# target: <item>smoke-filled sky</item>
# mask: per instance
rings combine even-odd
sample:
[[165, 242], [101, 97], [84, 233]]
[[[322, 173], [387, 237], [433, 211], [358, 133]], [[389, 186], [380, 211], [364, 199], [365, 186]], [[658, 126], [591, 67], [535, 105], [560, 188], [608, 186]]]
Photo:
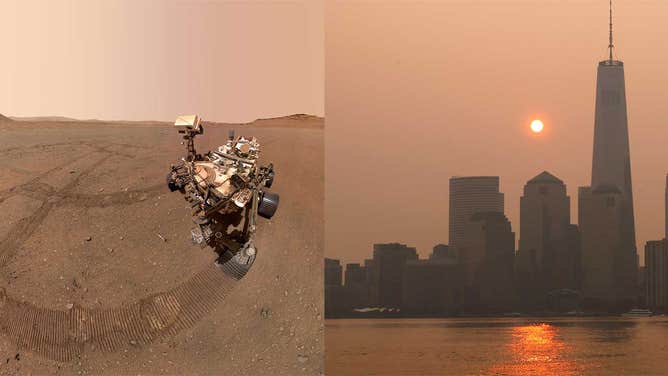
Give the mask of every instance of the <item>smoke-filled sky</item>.
[[[519, 200], [525, 182], [545, 169], [565, 181], [571, 200], [571, 222], [577, 223], [577, 186], [590, 185], [597, 62], [607, 57], [608, 33], [608, 1], [487, 1], [327, 3], [325, 16], [326, 32], [326, 255], [357, 263], [370, 256], [373, 243], [398, 241], [418, 247], [421, 256], [426, 257], [437, 242], [448, 243], [448, 179], [454, 175], [499, 175], [507, 213], [516, 234], [519, 229]], [[668, 53], [663, 47], [668, 39], [668, 2], [658, 1], [615, 1], [614, 10], [616, 56], [625, 62], [627, 96], [638, 247], [642, 263], [645, 241], [663, 238], [665, 177], [668, 170], [668, 127], [665, 121], [668, 83]], [[546, 129], [540, 136], [529, 133], [530, 119], [541, 118]]]
[[13, 116], [63, 116], [79, 118], [138, 120], [172, 120], [180, 113], [199, 113], [204, 119], [233, 122], [297, 113], [306, 113], [323, 116], [324, 110], [323, 1], [294, 1], [148, 0], [1, 0], [0, 5], [0, 50], [0, 113]]

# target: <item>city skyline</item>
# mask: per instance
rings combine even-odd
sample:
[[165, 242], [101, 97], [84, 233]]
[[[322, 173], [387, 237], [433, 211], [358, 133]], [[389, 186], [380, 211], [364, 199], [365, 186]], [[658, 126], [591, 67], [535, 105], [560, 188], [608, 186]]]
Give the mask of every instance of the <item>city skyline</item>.
[[[582, 188], [591, 188], [587, 186], [577, 187], [578, 192], [573, 200], [567, 193], [567, 184], [549, 172], [543, 171], [527, 181], [524, 187], [524, 196], [519, 197], [522, 199], [526, 198], [527, 188], [534, 182], [558, 184], [568, 204], [567, 206], [560, 205], [560, 211], [562, 212], [559, 217], [564, 220], [566, 226], [579, 226], [579, 222], [570, 212], [570, 206], [574, 200], [576, 206], [582, 193]], [[453, 180], [465, 181], [470, 179], [475, 181], [474, 188], [478, 189], [477, 196], [481, 195], [480, 189], [486, 182], [491, 182], [490, 191], [486, 194], [490, 194], [499, 186], [494, 184], [500, 181], [499, 176], [455, 176], [451, 178], [451, 186]], [[665, 218], [664, 226], [666, 231], [663, 238], [668, 238], [668, 174], [666, 175], [664, 211], [663, 214]], [[364, 261], [366, 254], [361, 253], [359, 259], [338, 259], [347, 261], [343, 264], [358, 264]], [[372, 249], [375, 244], [384, 244], [403, 243], [406, 241], [400, 238], [396, 238], [385, 242], [377, 242], [372, 244], [368, 249]], [[523, 250], [521, 237], [519, 235], [516, 240], [516, 247], [515, 251], [519, 254]], [[426, 259], [434, 249], [431, 248], [422, 253], [416, 248], [420, 259]], [[519, 234], [521, 229], [521, 221], [518, 220], [517, 225], [510, 221], [513, 231]], [[502, 209], [505, 196], [504, 192], [498, 192], [500, 199], [500, 204]], [[446, 242], [434, 243], [431, 247], [435, 247], [440, 245], [455, 246]], [[660, 234], [653, 238], [647, 239], [646, 242], [662, 238]], [[454, 226], [450, 226], [450, 222], [448, 219], [448, 226], [451, 232], [454, 232]], [[501, 210], [497, 212], [506, 215], [505, 210]], [[493, 203], [488, 203], [487, 206], [493, 206], [498, 205]], [[414, 246], [414, 243], [405, 243], [410, 246]], [[559, 231], [567, 232], [565, 228]], [[643, 247], [637, 249], [644, 249], [645, 243], [643, 243]], [[453, 202], [453, 197], [450, 197], [450, 201]], [[483, 189], [482, 196], [486, 193]], [[469, 203], [473, 206], [477, 203]], [[636, 250], [639, 255], [643, 254]], [[487, 210], [473, 212], [483, 212]], [[451, 218], [454, 213], [450, 213]], [[482, 207], [486, 206], [483, 202]]]
[[[434, 244], [450, 242], [445, 230], [448, 210], [448, 179], [452, 176], [500, 176], [500, 191], [505, 194], [505, 211], [519, 237], [519, 204], [523, 183], [542, 171], [549, 171], [564, 181], [571, 200], [571, 223], [577, 223], [577, 187], [590, 185], [596, 100], [596, 63], [609, 57], [608, 3], [521, 3], [502, 4], [421, 4], [408, 11], [400, 4], [371, 7], [358, 4], [331, 6], [327, 21], [326, 76], [338, 78], [327, 82], [326, 99], [330, 113], [326, 154], [327, 214], [326, 256], [356, 262], [373, 243], [399, 241], [416, 246], [423, 258]], [[646, 241], [661, 237], [664, 232], [664, 183], [668, 153], [662, 140], [668, 139], [668, 129], [661, 123], [662, 88], [668, 77], [660, 64], [662, 52], [647, 47], [660, 42], [650, 31], [659, 27], [661, 15], [668, 14], [668, 4], [619, 4], [615, 5], [615, 52], [625, 60], [628, 109], [629, 141], [632, 152], [636, 246], [640, 250]], [[545, 130], [537, 135], [529, 131], [530, 121], [538, 117], [544, 121]], [[355, 176], [359, 186], [353, 193], [345, 185], [348, 176]], [[385, 188], [378, 194], [378, 181], [392, 181], [392, 189]], [[338, 84], [343, 81], [357, 83], [354, 88]], [[375, 174], [362, 173], [371, 163]], [[385, 21], [376, 24], [371, 12]], [[427, 182], [416, 191], [415, 182]], [[353, 105], [362, 99], [366, 106]], [[412, 192], [408, 201], [403, 192]], [[394, 63], [379, 65], [380, 60]], [[397, 147], [408, 153], [396, 153]]]

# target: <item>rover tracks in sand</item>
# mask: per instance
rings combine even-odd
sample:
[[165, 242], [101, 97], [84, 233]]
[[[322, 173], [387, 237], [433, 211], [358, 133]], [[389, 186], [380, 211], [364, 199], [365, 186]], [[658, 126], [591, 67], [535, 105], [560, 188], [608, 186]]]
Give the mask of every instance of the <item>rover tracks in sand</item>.
[[[124, 347], [144, 345], [162, 337], [172, 335], [192, 326], [222, 301], [249, 269], [255, 257], [243, 259], [240, 254], [221, 265], [212, 264], [197, 273], [184, 282], [169, 290], [152, 294], [127, 305], [110, 308], [90, 308], [75, 306], [67, 310], [55, 310], [20, 301], [13, 297], [11, 290], [0, 289], [0, 333], [10, 339], [21, 349], [28, 350], [57, 361], [66, 362], [78, 357], [83, 351], [97, 351], [112, 352]], [[15, 224], [0, 241], [0, 268], [4, 268], [20, 247], [34, 233], [51, 209], [59, 205], [76, 205], [88, 207], [102, 207], [112, 205], [130, 205], [152, 196], [156, 196], [165, 188], [163, 183], [140, 190], [100, 195], [72, 193], [72, 188], [98, 165], [114, 155], [130, 156], [116, 149], [140, 147], [126, 144], [89, 144], [81, 142], [75, 144], [92, 147], [95, 152], [103, 155], [96, 164], [83, 171], [63, 187], [56, 189], [45, 184], [40, 180], [54, 170], [63, 169], [74, 162], [88, 157], [90, 153], [81, 155], [35, 177], [25, 183], [0, 192], [0, 203], [14, 195], [20, 194], [41, 201], [41, 205], [37, 211]], [[37, 145], [32, 148], [43, 148], [55, 145]], [[12, 150], [0, 150], [0, 155]]]

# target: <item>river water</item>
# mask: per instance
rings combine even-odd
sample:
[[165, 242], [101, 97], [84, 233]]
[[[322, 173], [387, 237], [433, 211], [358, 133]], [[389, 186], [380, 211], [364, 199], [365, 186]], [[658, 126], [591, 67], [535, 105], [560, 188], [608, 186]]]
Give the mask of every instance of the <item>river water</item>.
[[440, 319], [338, 319], [326, 321], [326, 375], [339, 375], [668, 375], [668, 316], [645, 318], [522, 318]]

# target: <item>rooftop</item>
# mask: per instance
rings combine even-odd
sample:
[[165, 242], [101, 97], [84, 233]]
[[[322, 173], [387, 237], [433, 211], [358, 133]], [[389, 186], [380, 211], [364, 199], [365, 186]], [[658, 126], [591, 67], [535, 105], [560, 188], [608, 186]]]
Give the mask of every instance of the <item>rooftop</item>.
[[558, 178], [550, 173], [546, 171], [544, 171], [539, 174], [533, 178], [528, 181], [528, 184], [537, 183], [546, 183], [563, 184], [563, 181]]

